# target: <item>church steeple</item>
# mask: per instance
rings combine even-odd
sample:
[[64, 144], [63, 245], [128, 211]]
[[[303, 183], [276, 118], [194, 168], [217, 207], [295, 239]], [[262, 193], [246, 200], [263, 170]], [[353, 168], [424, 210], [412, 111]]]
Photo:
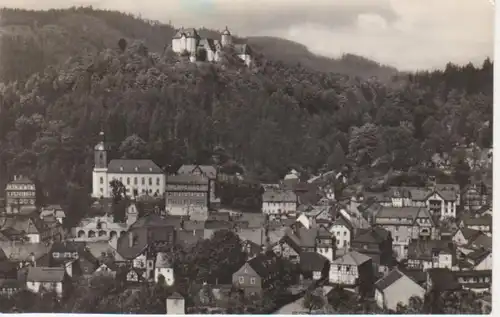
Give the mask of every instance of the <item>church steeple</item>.
[[103, 131], [102, 130], [99, 134], [100, 141], [99, 142], [94, 148], [95, 168], [107, 168], [107, 148], [105, 142], [105, 135]]

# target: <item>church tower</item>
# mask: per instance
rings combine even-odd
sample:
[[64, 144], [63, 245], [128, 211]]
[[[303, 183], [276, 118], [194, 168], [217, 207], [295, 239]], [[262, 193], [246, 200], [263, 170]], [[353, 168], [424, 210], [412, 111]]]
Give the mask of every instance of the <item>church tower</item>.
[[109, 183], [107, 177], [107, 147], [105, 143], [104, 132], [100, 132], [100, 141], [94, 148], [94, 163], [93, 176], [92, 197], [97, 198], [108, 197]]
[[221, 39], [221, 43], [223, 47], [225, 47], [231, 45], [232, 45], [232, 36], [227, 26], [226, 26], [225, 30], [222, 32]]

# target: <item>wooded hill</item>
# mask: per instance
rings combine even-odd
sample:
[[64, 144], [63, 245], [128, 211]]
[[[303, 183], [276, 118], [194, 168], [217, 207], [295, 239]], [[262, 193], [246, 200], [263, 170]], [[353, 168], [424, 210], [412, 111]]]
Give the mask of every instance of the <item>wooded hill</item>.
[[[87, 9], [41, 12], [4, 10], [1, 22], [12, 32], [27, 31], [18, 37], [6, 37], [2, 43], [2, 74], [9, 79], [19, 79], [0, 86], [0, 177], [4, 182], [15, 174], [24, 174], [39, 181], [46, 202], [68, 204], [76, 217], [90, 191], [93, 149], [102, 128], [114, 146], [112, 157], [149, 157], [168, 171], [183, 163], [210, 164], [215, 152], [225, 161], [233, 161], [245, 168], [248, 175], [265, 182], [276, 181], [292, 168], [313, 174], [324, 168], [335, 169], [348, 163], [356, 170], [379, 170], [384, 174], [389, 167], [403, 171], [420, 166], [436, 153], [449, 153], [460, 144], [478, 143], [482, 148], [491, 147], [493, 63], [487, 59], [480, 68], [448, 64], [444, 71], [427, 72], [400, 77], [397, 83], [317, 71], [303, 65], [291, 65], [264, 54], [258, 56], [255, 67], [246, 68], [231, 51], [224, 51], [222, 62], [217, 64], [192, 63], [162, 48], [172, 27], [147, 23], [121, 13]], [[122, 51], [118, 46], [118, 40], [125, 35], [128, 45]], [[129, 38], [143, 38], [145, 42], [134, 42]]]

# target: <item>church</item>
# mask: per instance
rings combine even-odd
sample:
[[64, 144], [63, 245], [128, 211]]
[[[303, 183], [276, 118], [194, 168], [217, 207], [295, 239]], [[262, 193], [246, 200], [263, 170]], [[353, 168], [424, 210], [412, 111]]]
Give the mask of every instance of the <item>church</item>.
[[108, 162], [107, 153], [108, 155], [108, 148], [105, 142], [104, 133], [100, 133], [101, 140], [94, 148], [94, 164], [92, 182], [92, 197], [97, 198], [108, 198], [112, 197], [112, 189], [110, 183], [113, 180], [119, 180], [124, 186], [126, 190], [126, 195], [132, 198], [144, 195], [163, 197], [165, 190], [166, 177], [163, 170], [151, 160], [147, 159], [114, 159]]
[[232, 47], [240, 59], [248, 66], [250, 66], [252, 62], [252, 53], [250, 47], [246, 44], [237, 44], [233, 43], [233, 38], [227, 27], [222, 33], [220, 39], [201, 38], [196, 29], [192, 28], [186, 29], [182, 28], [176, 33], [172, 39], [172, 49], [175, 53], [180, 54], [186, 53], [190, 55], [190, 60], [193, 62], [197, 61], [216, 62], [220, 61], [221, 57], [221, 52], [224, 47]]

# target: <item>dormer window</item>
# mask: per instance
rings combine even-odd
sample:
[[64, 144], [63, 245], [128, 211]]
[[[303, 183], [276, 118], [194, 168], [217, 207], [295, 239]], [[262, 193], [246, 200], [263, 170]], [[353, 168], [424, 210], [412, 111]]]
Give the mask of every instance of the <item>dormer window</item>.
[[52, 254], [53, 258], [59, 258], [59, 253], [57, 252], [55, 252]]
[[120, 166], [120, 171], [123, 171], [123, 166]]
[[149, 170], [151, 172], [154, 170], [150, 167]]
[[135, 171], [137, 172], [138, 171], [138, 167], [135, 167]]

